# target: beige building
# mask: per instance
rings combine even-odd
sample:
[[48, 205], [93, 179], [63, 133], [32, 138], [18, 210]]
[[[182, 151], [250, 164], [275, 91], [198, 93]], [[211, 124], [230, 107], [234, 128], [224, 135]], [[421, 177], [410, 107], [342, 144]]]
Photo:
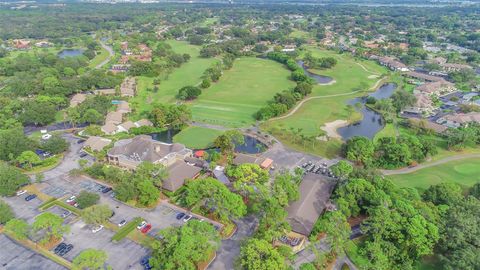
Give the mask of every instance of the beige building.
[[90, 136], [85, 142], [83, 147], [85, 148], [89, 148], [93, 151], [97, 151], [97, 152], [102, 150], [112, 142], [111, 140], [96, 136]]
[[177, 161], [182, 161], [187, 157], [192, 156], [192, 151], [181, 144], [176, 143], [172, 144], [168, 144], [153, 140], [149, 135], [141, 135], [130, 139], [121, 140], [117, 141], [112, 149], [108, 153], [108, 162], [117, 166], [131, 170], [134, 170], [141, 162], [151, 162], [155, 164], [161, 164], [167, 167], [173, 164]]

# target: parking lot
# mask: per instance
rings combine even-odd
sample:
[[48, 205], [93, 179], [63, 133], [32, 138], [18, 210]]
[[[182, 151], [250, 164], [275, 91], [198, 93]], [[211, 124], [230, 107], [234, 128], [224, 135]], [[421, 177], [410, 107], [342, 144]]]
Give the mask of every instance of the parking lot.
[[124, 239], [118, 243], [111, 242], [111, 239], [114, 234], [114, 232], [107, 229], [104, 229], [96, 233], [92, 233], [91, 226], [87, 225], [82, 221], [78, 221], [71, 225], [71, 229], [69, 233], [64, 236], [64, 243], [74, 245], [73, 249], [68, 253], [64, 257], [68, 260], [72, 261], [82, 250], [92, 248], [105, 251], [108, 256], [107, 263], [114, 269], [142, 269], [139, 261], [148, 254], [148, 250], [140, 245], [128, 239]]
[[17, 218], [25, 219], [28, 223], [32, 223], [35, 217], [40, 213], [37, 208], [43, 203], [38, 197], [29, 201], [25, 201], [25, 198], [30, 194], [26, 193], [19, 196], [7, 197], [1, 198], [5, 201], [10, 205], [14, 212]]
[[60, 270], [67, 269], [46, 258], [41, 255], [36, 253], [31, 250], [24, 247], [16, 243], [3, 234], [0, 234], [0, 269], [12, 270], [23, 269], [37, 269]]

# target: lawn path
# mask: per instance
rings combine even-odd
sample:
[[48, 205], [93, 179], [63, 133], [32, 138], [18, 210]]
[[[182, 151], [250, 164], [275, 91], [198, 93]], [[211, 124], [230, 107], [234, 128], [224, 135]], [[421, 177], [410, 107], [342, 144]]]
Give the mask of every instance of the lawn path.
[[421, 164], [417, 166], [410, 168], [405, 168], [394, 170], [382, 170], [383, 175], [389, 175], [406, 174], [414, 172], [423, 169], [447, 163], [451, 161], [453, 161], [471, 158], [480, 158], [480, 154], [464, 154], [462, 155], [452, 156], [433, 162], [425, 164]]
[[112, 47], [108, 46], [100, 39], [99, 42], [102, 47], [109, 52], [109, 57], [95, 67], [96, 69], [100, 69], [102, 67], [110, 61], [114, 55], [114, 53]]
[[[274, 118], [271, 118], [269, 121], [284, 119], [289, 117], [296, 113], [305, 102], [315, 99], [319, 99], [335, 97], [342, 96], [346, 96], [358, 93], [364, 91], [362, 90], [358, 90], [352, 92], [340, 94], [327, 95], [321, 96], [315, 96], [307, 98], [298, 103], [288, 114]], [[376, 89], [378, 86], [383, 80], [383, 78], [377, 81], [369, 90], [370, 91]]]
[[369, 73], [376, 75], [381, 75], [380, 73], [374, 72], [367, 69], [363, 64], [356, 62], [356, 64], [360, 66], [363, 70]]

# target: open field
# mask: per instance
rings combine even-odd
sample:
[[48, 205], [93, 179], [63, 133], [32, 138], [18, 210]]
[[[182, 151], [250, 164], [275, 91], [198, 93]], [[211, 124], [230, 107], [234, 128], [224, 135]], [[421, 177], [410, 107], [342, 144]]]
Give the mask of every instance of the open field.
[[469, 187], [478, 182], [480, 182], [480, 159], [476, 158], [472, 158], [470, 159], [465, 159], [452, 161], [447, 163], [428, 168], [425, 168], [418, 171], [407, 174], [395, 175], [389, 176], [393, 182], [402, 187], [413, 187], [423, 191], [430, 186], [444, 182], [451, 182], [459, 184], [464, 187]]
[[223, 131], [210, 129], [201, 127], [193, 127], [193, 126], [185, 129], [173, 137], [174, 142], [182, 143], [188, 147], [194, 149], [204, 149], [212, 146], [213, 142], [217, 137], [223, 133]]
[[289, 80], [290, 72], [280, 64], [269, 60], [249, 57], [236, 59], [232, 69], [225, 71], [219, 82], [215, 83], [209, 88], [204, 90], [201, 96], [192, 105], [193, 120], [197, 121], [232, 127], [237, 127], [250, 125], [255, 121], [253, 116], [262, 106], [266, 105], [268, 101], [272, 99], [275, 94], [284, 90], [294, 87], [294, 82]]
[[101, 47], [100, 48], [99, 53], [90, 61], [89, 66], [90, 68], [94, 68], [98, 65], [104, 61], [109, 57], [109, 53], [105, 48]]
[[[312, 93], [309, 98], [313, 98], [303, 104], [294, 114], [289, 117], [281, 119], [264, 122], [262, 127], [275, 135], [281, 134], [290, 129], [300, 130], [300, 134], [307, 136], [318, 136], [321, 132], [321, 127], [325, 124], [339, 119], [352, 121], [355, 115], [348, 112], [346, 102], [355, 97], [362, 96], [377, 87], [381, 86], [380, 77], [387, 74], [386, 69], [371, 61], [359, 60], [354, 59], [350, 54], [338, 54], [332, 51], [328, 51], [310, 47], [306, 48], [316, 57], [325, 57], [330, 56], [336, 58], [338, 62], [336, 66], [327, 70], [311, 70], [312, 72], [331, 77], [337, 82], [330, 85], [316, 85]], [[338, 150], [332, 149], [341, 144], [336, 140], [332, 140], [329, 142], [319, 142], [316, 148], [311, 147], [306, 150], [312, 153], [331, 157]], [[293, 145], [292, 141], [286, 143], [285, 139], [279, 138], [288, 145]], [[321, 144], [331, 144], [331, 146], [324, 146]], [[330, 149], [327, 154], [326, 149]], [[330, 96], [323, 98], [321, 96]]]
[[196, 85], [201, 82], [203, 73], [209, 67], [217, 60], [212, 58], [203, 58], [199, 57], [199, 52], [201, 48], [197, 46], [191, 45], [186, 42], [174, 41], [168, 41], [168, 42], [176, 53], [188, 53], [191, 57], [190, 61], [184, 64], [180, 67], [176, 69], [165, 79], [161, 81], [158, 92], [147, 91], [147, 88], [153, 89], [153, 82], [155, 78], [142, 76], [138, 77], [138, 89], [137, 96], [132, 99], [132, 104], [136, 109], [138, 113], [149, 111], [152, 107], [152, 103], [170, 103], [175, 102], [175, 97], [179, 89], [185, 86], [192, 85]]

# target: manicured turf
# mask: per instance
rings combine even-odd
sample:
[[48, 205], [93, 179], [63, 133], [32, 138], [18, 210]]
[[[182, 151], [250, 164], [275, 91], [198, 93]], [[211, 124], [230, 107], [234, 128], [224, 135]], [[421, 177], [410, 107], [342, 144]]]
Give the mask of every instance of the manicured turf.
[[212, 146], [213, 142], [217, 137], [223, 133], [223, 131], [211, 129], [200, 127], [188, 127], [173, 137], [174, 142], [182, 143], [188, 147], [194, 149], [204, 149]]
[[164, 80], [162, 80], [159, 86], [159, 91], [155, 93], [147, 90], [147, 88], [153, 89], [153, 82], [155, 78], [141, 76], [137, 78], [138, 82], [138, 89], [137, 96], [131, 100], [138, 113], [150, 111], [153, 103], [172, 103], [176, 101], [175, 97], [179, 89], [188, 85], [196, 85], [200, 83], [202, 79], [201, 78], [205, 70], [211, 66], [217, 60], [212, 58], [200, 58], [199, 55], [200, 47], [191, 45], [185, 42], [177, 41], [170, 41], [168, 42], [176, 53], [188, 53], [191, 57], [190, 61], [184, 64], [180, 67], [176, 69]]
[[100, 47], [100, 50], [98, 54], [90, 61], [89, 66], [90, 68], [94, 68], [101, 63], [106, 60], [109, 56], [109, 52], [105, 49], [102, 47]]
[[215, 83], [209, 88], [204, 90], [202, 94], [197, 100], [192, 103], [192, 110], [194, 121], [204, 122], [231, 127], [238, 127], [251, 125], [255, 121], [254, 115], [261, 107], [266, 105], [268, 101], [272, 99], [275, 94], [284, 90], [294, 87], [294, 82], [289, 80], [290, 72], [280, 64], [272, 61], [258, 58], [247, 57], [236, 60], [232, 69], [225, 71], [219, 82]]
[[[326, 123], [339, 119], [348, 120], [352, 117], [346, 109], [346, 102], [354, 97], [366, 95], [370, 88], [374, 86], [382, 75], [387, 74], [387, 70], [372, 61], [358, 60], [354, 59], [350, 54], [338, 54], [332, 51], [328, 51], [315, 48], [307, 47], [310, 52], [316, 57], [324, 57], [329, 56], [337, 58], [337, 65], [331, 69], [325, 70], [312, 70], [312, 72], [332, 77], [337, 82], [330, 85], [316, 85], [310, 97], [343, 94], [347, 94], [359, 90], [365, 91], [349, 95], [314, 99], [306, 102], [295, 114], [287, 118], [267, 122], [263, 124], [263, 128], [272, 132], [277, 131], [277, 135], [283, 129], [289, 130], [291, 128], [300, 129], [302, 134], [308, 136], [317, 136], [320, 132], [320, 128]], [[326, 146], [321, 149], [320, 145], [318, 149], [307, 149], [307, 151], [324, 156], [331, 156], [331, 151], [333, 146]], [[333, 144], [339, 145], [338, 141], [332, 140]], [[330, 153], [326, 153], [323, 149], [330, 149]], [[362, 68], [359, 64], [363, 65], [366, 69]], [[326, 144], [324, 142], [320, 142], [319, 144]], [[338, 152], [338, 149], [332, 152]]]
[[423, 191], [430, 186], [444, 182], [450, 182], [457, 183], [465, 187], [469, 187], [480, 181], [480, 159], [476, 158], [466, 159], [453, 161], [443, 164], [423, 169], [409, 174], [395, 175], [389, 176], [393, 182], [402, 187], [413, 187]]

